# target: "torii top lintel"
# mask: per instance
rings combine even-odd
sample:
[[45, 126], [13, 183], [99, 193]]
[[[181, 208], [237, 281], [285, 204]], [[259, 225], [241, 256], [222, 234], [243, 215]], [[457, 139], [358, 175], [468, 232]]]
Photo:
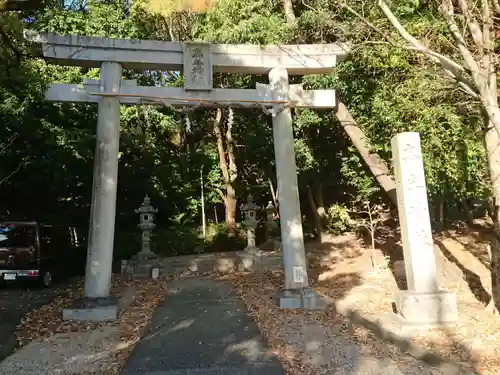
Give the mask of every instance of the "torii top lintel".
[[252, 74], [265, 74], [275, 67], [286, 68], [290, 74], [298, 75], [313, 74], [322, 74], [330, 72], [333, 66], [349, 52], [346, 44], [291, 45], [270, 45], [264, 46], [245, 44], [240, 45], [172, 42], [148, 40], [119, 39], [73, 35], [61, 35], [54, 33], [38, 33], [31, 31], [25, 31], [25, 38], [41, 45], [43, 58], [53, 64], [99, 68], [102, 61], [120, 62], [124, 68], [135, 69], [141, 69], [182, 70], [186, 45], [194, 44], [203, 45], [210, 50], [213, 72], [245, 73]]

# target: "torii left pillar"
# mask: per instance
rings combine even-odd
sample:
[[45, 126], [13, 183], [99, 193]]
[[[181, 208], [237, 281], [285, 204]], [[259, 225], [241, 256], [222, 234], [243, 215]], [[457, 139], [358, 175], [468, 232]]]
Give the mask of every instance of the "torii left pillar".
[[[118, 315], [117, 301], [110, 297], [115, 222], [119, 149], [120, 121], [120, 102], [119, 97], [107, 96], [101, 96], [98, 103], [98, 116], [96, 144], [94, 159], [93, 183], [85, 281], [84, 298], [76, 302], [73, 308], [63, 309], [63, 320], [96, 321], [115, 320]], [[102, 62], [100, 73], [100, 93], [119, 93], [122, 75], [122, 68], [120, 64], [115, 62]]]

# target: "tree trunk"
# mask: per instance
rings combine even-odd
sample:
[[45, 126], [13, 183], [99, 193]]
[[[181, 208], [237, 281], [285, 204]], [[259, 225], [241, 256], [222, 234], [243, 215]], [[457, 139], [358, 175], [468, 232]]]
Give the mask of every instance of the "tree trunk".
[[[225, 218], [228, 234], [230, 236], [234, 236], [236, 233], [236, 197], [234, 188], [231, 179], [228, 163], [226, 156], [226, 152], [223, 138], [221, 128], [223, 116], [222, 113], [222, 109], [218, 108], [216, 118], [214, 122], [214, 132], [216, 139], [219, 158], [219, 162], [225, 186], [226, 194], [224, 198], [225, 210]], [[230, 165], [231, 163], [231, 157], [230, 159]]]
[[318, 213], [318, 209], [316, 205], [311, 187], [308, 184], [307, 189], [307, 194], [311, 209], [316, 229], [317, 234], [317, 238], [321, 241], [323, 240], [324, 230], [323, 231], [323, 226], [321, 220], [321, 218]]
[[226, 184], [226, 188], [225, 211], [225, 216], [226, 224], [229, 236], [235, 236], [236, 232], [236, 209], [237, 204], [235, 191], [231, 183]]
[[[488, 307], [497, 314], [500, 309], [500, 271], [499, 267], [500, 263], [500, 154], [499, 150], [500, 142], [500, 137], [494, 125], [487, 121], [488, 126], [485, 133], [485, 143], [487, 154], [490, 177], [492, 184], [492, 197], [494, 205], [493, 220], [493, 230], [495, 235], [491, 244], [490, 267], [492, 286], [492, 298]], [[500, 123], [499, 119], [495, 119]]]
[[397, 207], [397, 199], [395, 182], [387, 165], [377, 154], [371, 152], [366, 136], [356, 123], [343, 102], [339, 100], [336, 110], [336, 115], [342, 126], [356, 148], [359, 152], [362, 158], [367, 165], [379, 184], [386, 193], [393, 204]]
[[459, 201], [460, 205], [462, 206], [468, 227], [471, 228], [474, 226], [474, 217], [469, 206], [466, 201], [465, 198], [461, 198]]
[[[500, 312], [500, 201], [500, 110], [498, 101], [497, 78], [495, 63], [497, 57], [494, 52], [495, 39], [493, 27], [493, 15], [487, 3], [483, 1], [482, 5], [483, 15], [483, 33], [484, 53], [481, 60], [483, 70], [480, 75], [475, 77], [480, 97], [484, 107], [483, 112], [484, 122], [486, 126], [485, 131], [485, 145], [487, 153], [488, 166], [492, 185], [492, 196], [494, 204], [493, 221], [493, 225], [494, 237], [490, 249], [490, 269], [492, 284], [492, 297], [489, 304], [491, 311], [497, 314]], [[477, 72], [471, 72], [473, 78]]]
[[274, 188], [272, 180], [269, 177], [268, 181], [272, 198], [273, 203], [276, 209], [278, 209], [278, 198]]
[[315, 199], [315, 200], [317, 208], [317, 213], [321, 219], [321, 220], [325, 220], [328, 216], [325, 208], [323, 190], [323, 185], [321, 182], [316, 185], [315, 194], [316, 192]]
[[232, 128], [234, 120], [234, 114], [232, 108], [229, 108], [229, 112], [227, 121], [226, 140], [226, 151], [228, 159], [228, 179], [226, 182], [226, 221], [228, 228], [228, 232], [230, 236], [235, 235], [236, 231], [236, 217], [237, 201], [234, 187], [234, 183], [238, 175], [237, 166], [235, 160], [235, 147], [232, 135]]
[[436, 220], [438, 222], [439, 230], [444, 230], [445, 228], [445, 214], [444, 216], [445, 209], [444, 205], [445, 205], [443, 197], [441, 197], [438, 201], [437, 211], [437, 215]]
[[296, 21], [296, 19], [293, 8], [292, 0], [283, 0], [284, 10], [288, 26], [289, 25], [294, 25]]
[[492, 196], [489, 196], [486, 202], [486, 207], [487, 213], [492, 223], [494, 222], [495, 212], [495, 204]]

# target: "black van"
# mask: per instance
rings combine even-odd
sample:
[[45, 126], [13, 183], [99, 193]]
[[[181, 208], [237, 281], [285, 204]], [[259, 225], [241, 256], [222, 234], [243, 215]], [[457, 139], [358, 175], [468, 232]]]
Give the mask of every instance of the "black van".
[[83, 244], [79, 239], [75, 228], [67, 226], [47, 225], [36, 222], [0, 222], [0, 281], [8, 282], [15, 281], [32, 281], [43, 287], [47, 287], [51, 285], [55, 278], [63, 278], [80, 274], [84, 271], [86, 254]]

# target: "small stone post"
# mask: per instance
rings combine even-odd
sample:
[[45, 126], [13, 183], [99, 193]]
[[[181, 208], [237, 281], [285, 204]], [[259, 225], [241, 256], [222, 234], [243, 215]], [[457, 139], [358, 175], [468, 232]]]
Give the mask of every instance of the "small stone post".
[[137, 256], [138, 258], [143, 259], [156, 259], [157, 257], [155, 253], [151, 249], [151, 234], [156, 226], [155, 222], [154, 224], [155, 214], [159, 211], [151, 205], [150, 198], [146, 195], [143, 202], [139, 208], [134, 211], [140, 215], [140, 222], [137, 226], [142, 230], [141, 243], [141, 249]]
[[243, 224], [247, 229], [247, 246], [244, 250], [248, 253], [257, 253], [258, 249], [256, 246], [256, 233], [255, 233], [258, 222], [256, 218], [257, 212], [260, 208], [253, 202], [253, 198], [251, 194], [249, 194], [246, 202], [241, 208], [244, 214], [245, 218]]
[[453, 323], [457, 321], [457, 312], [456, 297], [454, 293], [439, 290], [438, 285], [436, 264], [428, 204], [425, 178], [419, 133], [415, 132], [406, 132], [396, 135], [392, 140], [392, 146], [394, 173], [395, 174], [399, 216], [408, 290], [399, 292], [396, 298], [396, 308], [405, 325], [428, 326], [435, 326]]

